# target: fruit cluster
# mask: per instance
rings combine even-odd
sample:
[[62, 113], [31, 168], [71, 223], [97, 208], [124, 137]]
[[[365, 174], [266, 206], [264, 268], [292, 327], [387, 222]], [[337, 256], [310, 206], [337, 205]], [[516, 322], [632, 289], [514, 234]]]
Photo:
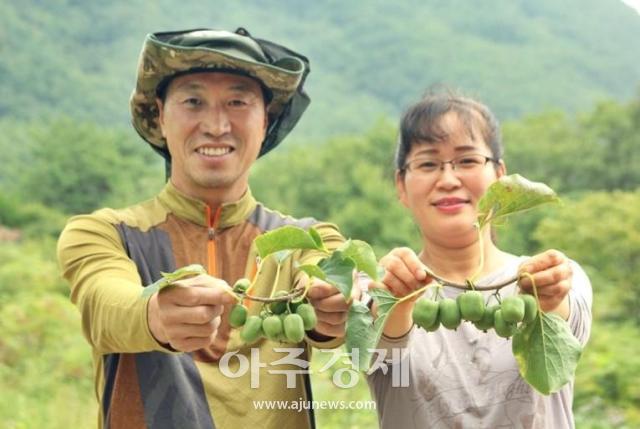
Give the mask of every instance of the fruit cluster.
[[456, 329], [464, 319], [471, 322], [480, 330], [487, 332], [492, 327], [499, 337], [510, 338], [516, 331], [518, 323], [530, 323], [536, 318], [538, 310], [537, 301], [532, 295], [524, 294], [506, 297], [498, 304], [486, 306], [482, 292], [472, 290], [461, 293], [456, 299], [446, 298], [436, 300], [424, 298], [417, 301], [412, 312], [412, 317], [415, 324], [430, 332], [437, 330], [441, 325], [448, 329]]
[[[291, 295], [286, 291], [279, 291], [274, 294], [275, 301], [265, 304], [258, 315], [248, 315], [248, 309], [241, 303], [235, 304], [230, 311], [229, 318], [230, 326], [234, 328], [242, 328], [240, 335], [241, 339], [247, 343], [252, 343], [262, 337], [275, 341], [294, 343], [300, 343], [304, 338], [305, 332], [313, 329], [317, 323], [317, 317], [313, 306], [304, 299], [292, 300], [287, 298]], [[244, 297], [250, 282], [246, 279], [240, 279], [233, 287], [234, 293]]]

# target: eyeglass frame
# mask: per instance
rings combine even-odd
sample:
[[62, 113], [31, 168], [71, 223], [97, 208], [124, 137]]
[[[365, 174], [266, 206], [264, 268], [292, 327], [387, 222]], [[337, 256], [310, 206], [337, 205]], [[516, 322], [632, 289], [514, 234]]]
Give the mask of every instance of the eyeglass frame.
[[[485, 158], [484, 164], [477, 166], [482, 167], [486, 166], [489, 162], [493, 162], [494, 164], [498, 164], [501, 160], [482, 154], [476, 153], [469, 154], [460, 155], [451, 159], [446, 161], [440, 160], [433, 158], [433, 162], [438, 162], [439, 164], [434, 170], [430, 171], [421, 171], [421, 173], [435, 173], [439, 171], [441, 172], [445, 170], [444, 169], [445, 164], [451, 164], [452, 171], [464, 171], [464, 168], [457, 170], [455, 165], [461, 165], [455, 161], [466, 157], [473, 156], [477, 156]], [[400, 171], [404, 173], [408, 171], [415, 170], [415, 168], [410, 168], [410, 164], [421, 159], [432, 159], [430, 158], [419, 158], [406, 162]], [[474, 170], [473, 166], [470, 170]]]

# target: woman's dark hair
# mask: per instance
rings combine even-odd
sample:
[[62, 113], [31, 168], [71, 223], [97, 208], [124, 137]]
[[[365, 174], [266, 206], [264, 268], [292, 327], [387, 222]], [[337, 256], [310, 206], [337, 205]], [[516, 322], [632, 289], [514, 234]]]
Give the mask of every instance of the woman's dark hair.
[[430, 91], [419, 101], [408, 108], [402, 116], [395, 158], [396, 168], [404, 175], [406, 159], [413, 146], [417, 144], [433, 143], [445, 140], [448, 136], [448, 132], [443, 126], [441, 119], [449, 112], [455, 113], [471, 138], [475, 140], [477, 132], [488, 145], [494, 159], [501, 159], [503, 155], [503, 149], [498, 121], [487, 106], [477, 101], [448, 89], [446, 90]]

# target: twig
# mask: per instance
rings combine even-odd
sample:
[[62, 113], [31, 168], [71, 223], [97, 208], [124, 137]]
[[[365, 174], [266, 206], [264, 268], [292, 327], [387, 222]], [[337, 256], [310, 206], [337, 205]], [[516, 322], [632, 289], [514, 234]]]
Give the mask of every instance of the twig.
[[482, 286], [477, 286], [471, 287], [466, 284], [461, 284], [455, 283], [439, 277], [433, 273], [426, 269], [425, 270], [426, 274], [443, 286], [451, 287], [459, 289], [468, 290], [479, 290], [477, 291], [495, 290], [500, 289], [510, 284], [519, 280], [520, 275], [518, 275], [500, 283], [492, 285]]
[[289, 301], [296, 298], [301, 296], [305, 289], [295, 289], [294, 291], [286, 295], [279, 296], [275, 297], [268, 297], [270, 298], [248, 295], [244, 295], [243, 299], [265, 303], [269, 303], [283, 301]]

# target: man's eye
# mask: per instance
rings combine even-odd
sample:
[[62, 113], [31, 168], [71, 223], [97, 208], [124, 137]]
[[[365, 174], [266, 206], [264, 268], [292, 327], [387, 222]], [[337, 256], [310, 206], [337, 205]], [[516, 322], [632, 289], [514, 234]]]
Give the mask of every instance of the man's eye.
[[199, 98], [194, 97], [190, 97], [186, 99], [185, 99], [183, 103], [190, 106], [199, 106], [203, 103], [202, 102]]
[[248, 104], [245, 100], [239, 99], [235, 99], [230, 101], [229, 100], [229, 105], [233, 107], [242, 107], [247, 105]]

